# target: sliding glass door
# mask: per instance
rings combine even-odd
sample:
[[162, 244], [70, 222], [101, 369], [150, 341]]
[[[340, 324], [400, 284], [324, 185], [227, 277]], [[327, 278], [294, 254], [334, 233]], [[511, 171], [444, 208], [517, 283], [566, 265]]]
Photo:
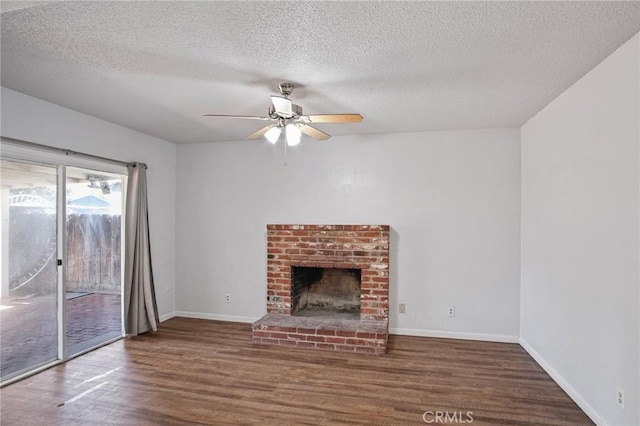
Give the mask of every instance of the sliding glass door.
[[61, 165], [45, 165], [3, 158], [0, 165], [2, 195], [1, 218], [0, 297], [0, 382], [4, 383], [123, 336], [122, 297], [122, 247], [123, 189], [126, 177], [121, 174]]
[[57, 167], [46, 166], [2, 160], [1, 169], [2, 204], [1, 211], [1, 252], [0, 335], [0, 361], [2, 381], [6, 378], [22, 374], [59, 359], [59, 337], [57, 249]]
[[115, 338], [122, 336], [122, 288], [121, 284], [122, 270], [121, 236], [122, 224], [123, 176], [80, 168], [66, 167], [66, 227], [67, 231], [65, 285], [65, 306], [67, 355], [71, 356]]

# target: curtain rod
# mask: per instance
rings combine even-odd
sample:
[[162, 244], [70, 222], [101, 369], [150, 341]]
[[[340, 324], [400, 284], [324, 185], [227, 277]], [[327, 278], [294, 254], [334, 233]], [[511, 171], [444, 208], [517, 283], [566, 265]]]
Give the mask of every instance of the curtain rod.
[[30, 147], [36, 149], [52, 151], [62, 153], [68, 156], [77, 156], [97, 160], [104, 161], [120, 165], [129, 166], [143, 166], [146, 170], [147, 166], [145, 163], [131, 162], [126, 162], [114, 159], [76, 151], [37, 143], [3, 136], [0, 136], [0, 140], [3, 142]]

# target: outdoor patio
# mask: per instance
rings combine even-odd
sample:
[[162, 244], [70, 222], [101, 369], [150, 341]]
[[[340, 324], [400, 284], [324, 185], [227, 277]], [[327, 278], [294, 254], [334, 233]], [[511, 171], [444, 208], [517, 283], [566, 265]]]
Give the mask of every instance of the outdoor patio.
[[[57, 359], [57, 318], [55, 296], [37, 296], [18, 298], [9, 298], [0, 300], [0, 353], [1, 375], [5, 377], [10, 374]], [[121, 335], [121, 295], [90, 293], [67, 293], [66, 307], [68, 355], [74, 354]]]

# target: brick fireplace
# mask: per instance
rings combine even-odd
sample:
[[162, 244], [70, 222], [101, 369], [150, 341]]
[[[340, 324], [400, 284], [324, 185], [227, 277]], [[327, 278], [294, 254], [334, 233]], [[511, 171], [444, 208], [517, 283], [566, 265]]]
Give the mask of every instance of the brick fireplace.
[[283, 345], [328, 350], [381, 354], [386, 351], [388, 331], [389, 283], [389, 225], [267, 225], [267, 315], [254, 323], [252, 327], [252, 338], [254, 343]]

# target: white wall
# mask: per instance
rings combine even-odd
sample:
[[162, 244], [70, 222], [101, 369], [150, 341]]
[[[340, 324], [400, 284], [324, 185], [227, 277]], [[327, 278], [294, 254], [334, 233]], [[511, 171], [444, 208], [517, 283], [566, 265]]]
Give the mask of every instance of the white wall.
[[[640, 36], [635, 36], [525, 124], [522, 129], [522, 243], [521, 342], [597, 423], [617, 425], [639, 425], [639, 282], [640, 129], [639, 118]], [[616, 386], [625, 390], [626, 407], [623, 411], [616, 404]]]
[[[357, 224], [387, 224], [391, 226], [391, 329], [402, 334], [439, 335], [517, 341], [519, 326], [519, 302], [520, 138], [519, 129], [493, 129], [333, 138], [323, 143], [306, 139], [288, 152], [288, 166], [284, 165], [283, 146], [273, 146], [261, 140], [210, 144], [182, 145], [178, 147], [177, 244], [177, 271], [179, 291], [176, 302], [179, 314], [222, 319], [251, 320], [262, 316], [266, 309], [266, 223]], [[455, 304], [456, 318], [446, 318], [446, 307]], [[398, 315], [398, 302], [407, 304], [407, 314]], [[224, 304], [223, 293], [231, 293], [231, 303]]]
[[171, 314], [175, 309], [175, 219], [176, 149], [175, 144], [156, 138], [13, 91], [2, 87], [1, 92], [1, 132], [3, 136], [29, 141], [125, 161], [138, 161], [148, 163], [148, 189], [153, 266], [155, 279], [158, 305], [160, 315]]

